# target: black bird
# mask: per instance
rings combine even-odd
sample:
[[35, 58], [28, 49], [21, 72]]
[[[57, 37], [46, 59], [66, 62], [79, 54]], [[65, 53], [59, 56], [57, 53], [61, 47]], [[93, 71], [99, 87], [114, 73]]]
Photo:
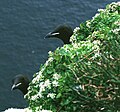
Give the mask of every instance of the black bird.
[[64, 25], [59, 25], [58, 27], [54, 29], [55, 30], [51, 32], [46, 35], [45, 38], [51, 38], [55, 37], [61, 39], [64, 43], [65, 44], [70, 44], [70, 37], [72, 36], [73, 32], [72, 28], [68, 25], [62, 24]]
[[27, 76], [20, 74], [18, 75], [17, 75], [13, 78], [12, 83], [13, 84], [11, 90], [19, 89], [24, 95], [28, 92], [27, 88], [29, 87], [29, 82], [30, 82]]

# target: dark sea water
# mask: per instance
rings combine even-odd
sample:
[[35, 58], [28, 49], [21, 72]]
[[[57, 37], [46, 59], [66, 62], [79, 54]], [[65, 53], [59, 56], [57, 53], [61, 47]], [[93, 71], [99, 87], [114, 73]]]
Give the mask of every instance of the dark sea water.
[[80, 24], [80, 23], [92, 18], [95, 14], [96, 13], [98, 8], [105, 8], [106, 5], [112, 2], [115, 2], [119, 0], [0, 0], [0, 111], [4, 110], [10, 107], [12, 107], [23, 108], [27, 106], [27, 104], [23, 97], [22, 93], [19, 90], [11, 91], [11, 81], [14, 76], [21, 73], [22, 74], [26, 74], [32, 79], [33, 74], [39, 70], [39, 66], [44, 63], [47, 59], [48, 53], [49, 50], [54, 51], [58, 46], [62, 46], [63, 44], [60, 40], [56, 39], [44, 39], [44, 36], [58, 25], [60, 24], [67, 23], [74, 28]]

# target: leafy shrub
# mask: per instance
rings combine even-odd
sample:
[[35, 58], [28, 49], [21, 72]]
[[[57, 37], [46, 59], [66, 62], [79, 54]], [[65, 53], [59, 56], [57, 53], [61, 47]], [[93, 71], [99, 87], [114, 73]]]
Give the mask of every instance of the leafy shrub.
[[95, 15], [92, 19], [87, 21], [84, 23], [80, 24], [80, 27], [76, 28], [70, 40], [71, 44], [64, 45], [63, 47], [57, 49], [53, 52], [49, 51], [49, 57], [45, 64], [40, 66], [40, 71], [34, 75], [34, 77], [28, 89], [29, 91], [25, 97], [29, 103], [29, 108], [36, 112], [44, 109], [46, 110], [50, 110], [53, 112], [116, 112], [120, 111], [120, 69], [119, 71], [120, 65], [120, 8], [120, 2], [116, 3], [112, 3], [106, 6], [106, 9], [98, 9], [99, 13]]

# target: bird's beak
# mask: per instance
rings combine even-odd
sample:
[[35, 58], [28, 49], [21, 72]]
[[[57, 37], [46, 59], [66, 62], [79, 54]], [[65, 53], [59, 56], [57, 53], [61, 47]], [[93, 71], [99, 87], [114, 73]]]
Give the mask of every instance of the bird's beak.
[[53, 33], [51, 32], [47, 34], [44, 38], [44, 39], [48, 38], [53, 37], [60, 34], [59, 32]]
[[15, 89], [23, 83], [19, 83], [17, 84], [13, 84], [12, 89], [11, 87], [11, 91]]

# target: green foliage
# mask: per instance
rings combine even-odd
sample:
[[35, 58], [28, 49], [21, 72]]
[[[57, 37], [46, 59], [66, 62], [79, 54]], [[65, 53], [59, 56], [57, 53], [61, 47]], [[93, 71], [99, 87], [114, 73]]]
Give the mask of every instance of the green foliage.
[[106, 9], [101, 9], [98, 14], [95, 15], [92, 19], [87, 21], [84, 23], [80, 24], [80, 27], [75, 29], [73, 35], [70, 40], [71, 44], [64, 45], [63, 47], [57, 49], [53, 52], [49, 52], [49, 57], [45, 64], [41, 66], [40, 71], [34, 75], [34, 78], [30, 84], [28, 89], [29, 91], [25, 97], [29, 102], [29, 107], [35, 112], [39, 111], [43, 109], [47, 110], [51, 110], [53, 112], [116, 112], [120, 111], [120, 72], [119, 67], [120, 69], [120, 35], [120, 2], [114, 3], [107, 5]]

